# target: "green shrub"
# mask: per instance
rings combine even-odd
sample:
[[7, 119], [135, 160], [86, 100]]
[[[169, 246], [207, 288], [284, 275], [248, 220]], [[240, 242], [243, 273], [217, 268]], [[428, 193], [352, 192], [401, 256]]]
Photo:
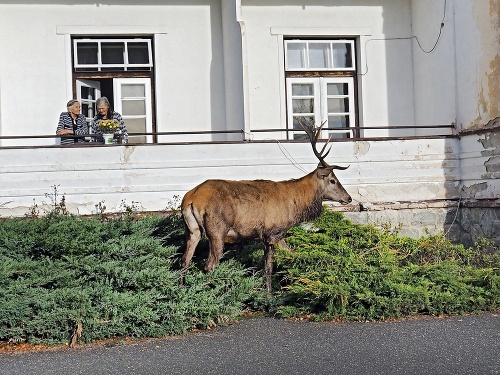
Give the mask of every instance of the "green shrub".
[[130, 210], [115, 218], [107, 218], [103, 215], [87, 218], [69, 215], [61, 210], [43, 217], [31, 216], [26, 218], [0, 220], [0, 341], [54, 344], [68, 342], [78, 327], [83, 328], [81, 340], [88, 342], [111, 337], [156, 337], [182, 333], [194, 328], [205, 328], [235, 320], [248, 308], [286, 318], [307, 316], [315, 320], [335, 319], [348, 320], [381, 320], [423, 314], [439, 315], [471, 313], [498, 309], [500, 298], [500, 255], [484, 240], [472, 249], [452, 244], [442, 235], [411, 239], [366, 225], [354, 225], [341, 214], [326, 210], [316, 222], [291, 228], [285, 241], [294, 251], [277, 249], [273, 280], [275, 293], [267, 294], [263, 287], [263, 245], [255, 241], [227, 248], [223, 260], [215, 270], [207, 274], [201, 271], [209, 249], [206, 240], [200, 243], [183, 285], [179, 286], [180, 269], [179, 260], [184, 244], [184, 227], [178, 212], [166, 217], [148, 216], [136, 220]]
[[88, 342], [109, 337], [154, 337], [182, 333], [194, 328], [204, 328], [236, 319], [242, 312], [243, 303], [262, 281], [235, 261], [225, 262], [213, 273], [205, 274], [194, 269], [189, 274], [183, 287], [179, 286], [180, 271], [176, 264], [180, 247], [162, 244], [182, 227], [178, 217], [169, 218], [147, 217], [137, 221], [128, 216], [107, 220], [64, 215], [49, 215], [42, 218], [9, 219], [0, 221], [0, 341], [55, 344], [68, 341], [79, 323], [83, 329], [82, 340]]
[[279, 250], [276, 257], [277, 267], [275, 282], [281, 287], [280, 298], [285, 303], [268, 307], [270, 311], [278, 316], [287, 317], [313, 314], [315, 319], [377, 320], [421, 314], [458, 314], [498, 309], [500, 300], [499, 285], [500, 255], [488, 254], [479, 247], [475, 249], [453, 244], [442, 235], [425, 237], [417, 240], [403, 237], [370, 226], [354, 225], [339, 213], [325, 211], [323, 215], [312, 224], [314, 231], [309, 231], [302, 226], [291, 229], [286, 240], [294, 248], [294, 252]]

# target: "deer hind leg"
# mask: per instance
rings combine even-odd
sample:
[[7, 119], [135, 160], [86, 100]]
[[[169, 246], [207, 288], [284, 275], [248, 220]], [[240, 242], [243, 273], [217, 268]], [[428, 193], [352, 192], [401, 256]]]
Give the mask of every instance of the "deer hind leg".
[[202, 230], [193, 213], [191, 206], [183, 211], [183, 216], [185, 224], [186, 240], [186, 247], [184, 253], [182, 257], [182, 266], [180, 284], [182, 285], [184, 282], [184, 278], [187, 268], [188, 268], [194, 254], [196, 248], [202, 236]]
[[273, 265], [274, 249], [275, 251], [274, 244], [267, 242], [265, 242], [265, 267], [266, 283], [266, 287], [268, 292], [272, 292], [272, 281]]
[[219, 263], [221, 257], [222, 257], [224, 246], [224, 237], [219, 236], [209, 235], [209, 254], [207, 260], [205, 264], [205, 272], [209, 272], [215, 269], [215, 268]]

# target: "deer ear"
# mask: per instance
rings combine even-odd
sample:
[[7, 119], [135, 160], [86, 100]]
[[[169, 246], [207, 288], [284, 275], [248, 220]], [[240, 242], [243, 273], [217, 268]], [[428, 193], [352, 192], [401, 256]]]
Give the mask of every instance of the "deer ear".
[[317, 176], [322, 179], [326, 177], [332, 173], [333, 168], [331, 167], [323, 168], [325, 167], [318, 167], [317, 170]]

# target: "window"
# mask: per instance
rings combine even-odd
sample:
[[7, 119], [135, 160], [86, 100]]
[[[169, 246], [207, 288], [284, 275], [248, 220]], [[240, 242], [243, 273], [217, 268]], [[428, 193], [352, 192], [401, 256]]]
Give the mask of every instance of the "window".
[[353, 57], [354, 41], [347, 41], [343, 40], [333, 41], [294, 41], [285, 41], [286, 49], [286, 70], [326, 70], [347, 71], [354, 70]]
[[[129, 133], [151, 133], [155, 131], [153, 101], [154, 95], [153, 72], [153, 39], [143, 36], [137, 38], [114, 36], [110, 37], [74, 37], [73, 42], [73, 80], [75, 96], [82, 104], [82, 112], [90, 123], [96, 113], [95, 103], [97, 98], [101, 96], [107, 97], [113, 109], [121, 114]], [[130, 135], [128, 143], [137, 143], [154, 142], [154, 137], [149, 135]]]
[[356, 75], [354, 50], [354, 40], [285, 40], [285, 69], [287, 100], [287, 108], [288, 128], [298, 132], [291, 132], [291, 138], [296, 139], [308, 138], [302, 130], [301, 124], [309, 126], [318, 125], [325, 123], [322, 138], [350, 138], [357, 135], [356, 130], [356, 116], [355, 93]]
[[151, 70], [153, 65], [152, 60], [151, 39], [146, 39], [139, 38], [135, 39], [74, 39], [74, 66], [76, 71], [110, 71]]

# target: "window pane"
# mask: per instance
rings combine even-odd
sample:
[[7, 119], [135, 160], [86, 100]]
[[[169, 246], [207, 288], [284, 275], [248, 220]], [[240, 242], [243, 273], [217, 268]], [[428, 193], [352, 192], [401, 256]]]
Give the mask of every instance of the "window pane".
[[131, 133], [142, 133], [146, 132], [146, 120], [145, 118], [141, 118], [139, 119], [125, 119], [124, 121], [128, 132]]
[[89, 112], [89, 108], [90, 108], [88, 103], [86, 103], [82, 102], [81, 107], [81, 114], [82, 114], [86, 117], [90, 117]]
[[122, 115], [127, 116], [129, 116], [146, 115], [145, 104], [144, 100], [123, 100], [122, 103]]
[[314, 99], [292, 99], [292, 103], [293, 113], [313, 113], [314, 111]]
[[304, 68], [306, 67], [305, 62], [305, 53], [306, 43], [287, 43], [287, 59], [288, 69], [293, 69]]
[[77, 55], [78, 59], [77, 64], [98, 64], [98, 44], [90, 42], [91, 43], [77, 43]]
[[[314, 116], [294, 116], [293, 119], [293, 129], [296, 130], [303, 130], [301, 123], [305, 126], [313, 126], [314, 124]], [[305, 133], [304, 134], [307, 136]]]
[[83, 86], [81, 88], [81, 97], [82, 99], [93, 100], [91, 99], [95, 100], [96, 99], [95, 90], [96, 92], [95, 88]]
[[294, 139], [308, 139], [308, 138], [307, 134], [303, 131], [303, 126], [302, 128], [301, 124], [305, 126], [313, 126], [314, 124], [314, 117], [312, 116], [294, 116], [293, 121], [293, 129], [301, 131], [300, 133], [294, 133], [293, 138]]
[[309, 68], [314, 68], [318, 69], [329, 68], [331, 67], [329, 62], [330, 58], [329, 59], [330, 53], [330, 44], [324, 43], [309, 43]]
[[131, 97], [135, 98], [139, 97], [141, 98], [145, 97], [145, 85], [143, 84], [126, 84], [122, 85], [122, 96], [123, 98], [127, 97]]
[[313, 84], [292, 84], [292, 95], [295, 96], [310, 96], [314, 95], [314, 88]]
[[351, 43], [333, 43], [333, 60], [334, 64], [333, 64], [335, 68], [352, 68], [352, 58]]
[[348, 84], [346, 83], [328, 83], [327, 86], [327, 95], [348, 95]]
[[327, 100], [328, 104], [328, 108], [327, 109], [329, 113], [334, 113], [349, 112], [349, 99], [347, 98], [341, 98], [343, 99], [337, 98], [330, 98], [328, 99]]
[[128, 43], [128, 58], [130, 64], [149, 64], [148, 43], [143, 42], [139, 43]]
[[331, 132], [333, 133], [329, 133], [329, 138], [333, 139], [337, 139], [350, 138], [350, 133], [348, 132]]
[[112, 43], [101, 43], [101, 54], [102, 54], [101, 58], [103, 64], [124, 64], [124, 42], [116, 42]]
[[328, 116], [328, 127], [331, 128], [344, 128], [349, 126], [349, 116], [347, 115], [344, 115], [340, 116]]

